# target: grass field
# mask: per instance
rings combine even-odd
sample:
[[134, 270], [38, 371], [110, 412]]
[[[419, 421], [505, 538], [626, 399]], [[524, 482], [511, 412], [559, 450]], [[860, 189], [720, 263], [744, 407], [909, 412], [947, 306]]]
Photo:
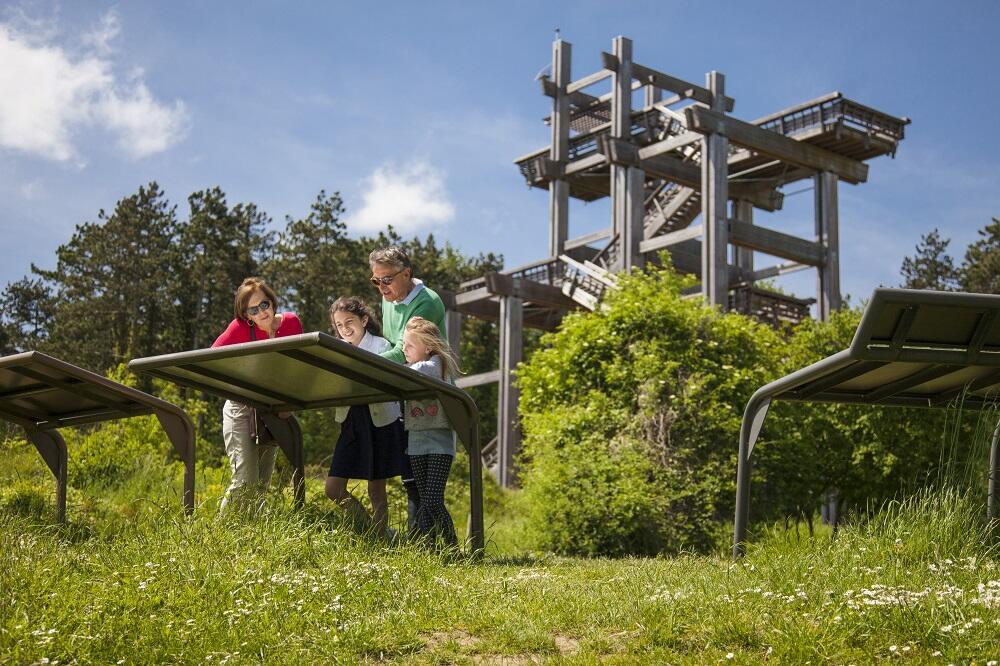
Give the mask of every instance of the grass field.
[[309, 483], [307, 509], [295, 513], [278, 497], [256, 515], [216, 519], [214, 507], [225, 481], [221, 471], [207, 469], [199, 474], [200, 508], [191, 519], [180, 514], [177, 470], [153, 464], [114, 487], [71, 489], [68, 527], [52, 524], [51, 479], [28, 445], [3, 448], [6, 463], [0, 475], [0, 663], [493, 663], [862, 663], [875, 660], [984, 664], [1000, 659], [1000, 568], [980, 506], [958, 492], [941, 491], [886, 508], [869, 522], [811, 538], [781, 529], [758, 530], [746, 558], [735, 565], [723, 555], [653, 559], [577, 559], [517, 551], [515, 523], [503, 496], [490, 501], [491, 549], [483, 559], [428, 552], [415, 545], [390, 546], [350, 531], [322, 495], [318, 469]]

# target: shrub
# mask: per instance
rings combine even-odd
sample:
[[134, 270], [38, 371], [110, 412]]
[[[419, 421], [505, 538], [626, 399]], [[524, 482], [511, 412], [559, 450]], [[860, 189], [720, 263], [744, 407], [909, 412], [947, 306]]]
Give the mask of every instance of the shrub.
[[[93, 485], [118, 486], [139, 469], [152, 453], [166, 465], [174, 449], [155, 416], [150, 415], [108, 421], [86, 430], [66, 429], [62, 431], [68, 450], [68, 481], [70, 485], [80, 488]], [[126, 385], [135, 385], [135, 379], [123, 365], [109, 372], [109, 377]], [[163, 386], [160, 391], [166, 401], [179, 402], [174, 387]]]
[[549, 347], [537, 352], [518, 372], [522, 393], [521, 408], [525, 437], [522, 463], [528, 530], [534, 546], [564, 553], [611, 554], [710, 549], [719, 533], [718, 519], [731, 516], [735, 479], [736, 444], [743, 407], [754, 390], [775, 376], [781, 344], [776, 332], [740, 315], [722, 314], [694, 299], [681, 299], [681, 289], [690, 284], [667, 267], [620, 277], [620, 289], [609, 295], [606, 308], [567, 317], [559, 331], [544, 338]]

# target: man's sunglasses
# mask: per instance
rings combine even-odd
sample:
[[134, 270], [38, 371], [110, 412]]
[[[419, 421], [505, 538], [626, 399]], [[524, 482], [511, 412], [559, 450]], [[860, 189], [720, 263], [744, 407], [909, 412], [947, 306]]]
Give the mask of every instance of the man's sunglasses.
[[260, 312], [269, 310], [271, 307], [271, 302], [268, 300], [263, 300], [257, 305], [248, 307], [246, 311], [248, 315], [252, 316], [256, 316]]
[[373, 276], [370, 279], [371, 284], [376, 287], [383, 286], [388, 286], [392, 283], [396, 276], [403, 272], [404, 268], [403, 270], [398, 271], [390, 276], [377, 277]]

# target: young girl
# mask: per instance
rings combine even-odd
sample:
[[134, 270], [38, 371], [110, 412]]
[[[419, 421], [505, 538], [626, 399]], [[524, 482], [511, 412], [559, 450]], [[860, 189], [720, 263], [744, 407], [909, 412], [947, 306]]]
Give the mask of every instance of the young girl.
[[[417, 531], [434, 539], [439, 534], [449, 546], [458, 545], [452, 519], [444, 503], [444, 492], [455, 453], [455, 437], [440, 402], [435, 399], [405, 402], [405, 428], [408, 432], [408, 454], [420, 497]], [[410, 368], [429, 376], [447, 381], [458, 372], [457, 365], [438, 326], [422, 317], [413, 317], [407, 322], [403, 334], [403, 353]]]
[[[371, 525], [379, 536], [387, 536], [388, 504], [386, 492], [386, 478], [409, 474], [409, 465], [405, 453], [406, 439], [397, 402], [337, 408], [337, 420], [341, 422], [341, 429], [326, 482], [326, 494], [362, 525]], [[370, 310], [359, 298], [345, 297], [334, 302], [329, 311], [332, 326], [340, 338], [352, 345], [377, 354], [392, 347], [381, 335], [380, 326]], [[346, 489], [349, 479], [368, 479], [368, 494], [374, 515], [369, 516], [363, 505]]]

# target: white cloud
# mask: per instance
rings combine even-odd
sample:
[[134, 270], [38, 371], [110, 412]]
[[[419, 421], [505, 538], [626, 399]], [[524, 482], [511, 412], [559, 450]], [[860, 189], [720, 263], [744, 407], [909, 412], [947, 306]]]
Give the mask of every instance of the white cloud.
[[0, 23], [0, 147], [59, 161], [79, 159], [74, 143], [82, 129], [96, 127], [116, 135], [118, 147], [130, 157], [138, 158], [163, 151], [181, 139], [186, 133], [190, 118], [182, 101], [164, 104], [155, 99], [141, 78], [141, 72], [134, 72], [124, 81], [118, 79], [110, 58], [110, 42], [120, 31], [117, 16], [112, 13], [105, 16], [99, 27], [84, 36], [82, 40], [88, 51], [76, 56], [67, 48], [56, 44], [52, 34], [29, 34], [15, 30], [12, 26]]
[[99, 26], [90, 31], [83, 34], [81, 40], [84, 45], [103, 55], [109, 55], [112, 51], [111, 42], [117, 37], [121, 30], [120, 23], [117, 15], [114, 11], [110, 11], [102, 17]]
[[402, 168], [386, 165], [377, 168], [366, 181], [361, 206], [358, 212], [348, 217], [347, 224], [354, 230], [367, 233], [376, 233], [391, 225], [403, 235], [446, 224], [454, 218], [455, 209], [445, 189], [443, 172], [435, 169], [427, 162], [414, 162]]

